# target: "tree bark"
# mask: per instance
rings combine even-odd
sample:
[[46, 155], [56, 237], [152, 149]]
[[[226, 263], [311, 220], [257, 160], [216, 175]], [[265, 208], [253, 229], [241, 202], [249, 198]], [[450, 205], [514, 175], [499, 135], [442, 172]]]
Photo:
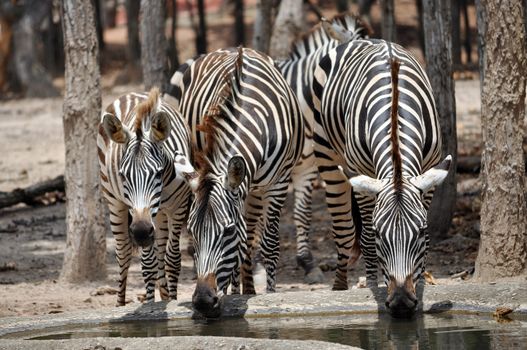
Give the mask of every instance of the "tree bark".
[[173, 75], [179, 67], [180, 63], [179, 64], [179, 59], [177, 45], [177, 37], [176, 33], [177, 29], [177, 0], [171, 0], [170, 5], [171, 3], [171, 26], [170, 35], [167, 39], [168, 55], [170, 67], [169, 68], [169, 78]]
[[236, 46], [241, 45], [243, 46], [245, 42], [245, 36], [244, 13], [244, 7], [243, 0], [235, 0], [235, 10], [234, 17], [235, 15], [235, 20]]
[[302, 0], [282, 0], [279, 9], [277, 17], [275, 21], [274, 27], [270, 42], [270, 56], [276, 59], [286, 59], [289, 53], [292, 41], [294, 41], [301, 31], [303, 27], [304, 16]]
[[524, 11], [521, 0], [481, 0], [480, 5], [482, 10], [483, 38], [485, 45], [483, 59], [482, 116], [482, 132], [484, 144], [483, 157], [483, 199], [481, 211], [481, 238], [479, 251], [475, 266], [475, 277], [484, 281], [492, 280], [496, 278], [515, 276], [526, 272], [527, 246], [527, 211], [525, 199], [525, 169], [522, 145], [524, 133], [523, 125], [525, 110], [527, 57], [525, 47], [525, 29], [522, 16]]
[[66, 154], [65, 160], [66, 206], [67, 239], [61, 278], [69, 282], [81, 282], [89, 280], [106, 278], [106, 241], [105, 212], [101, 198], [99, 179], [96, 139], [101, 105], [100, 74], [98, 59], [99, 53], [95, 23], [95, 12], [91, 1], [75, 0], [63, 0], [62, 5], [62, 13], [66, 63], [65, 74], [65, 90], [63, 122]]
[[457, 161], [457, 146], [455, 100], [455, 96], [452, 66], [452, 45], [451, 0], [423, 0], [423, 21], [425, 36], [425, 55], [427, 63], [427, 74], [430, 79], [431, 85], [434, 92], [435, 102], [438, 114], [442, 140], [442, 156], [452, 155], [451, 171], [441, 186], [436, 188], [429, 214], [429, 225], [432, 238], [445, 237], [450, 227], [456, 200], [456, 189], [455, 172]]
[[128, 43], [128, 56], [129, 62], [135, 64], [139, 64], [141, 56], [141, 51], [139, 35], [139, 26], [138, 22], [140, 9], [140, 3], [136, 0], [126, 0], [127, 27]]
[[168, 69], [167, 46], [165, 35], [165, 0], [141, 0], [140, 17], [141, 57], [141, 61], [143, 69], [143, 77], [145, 89], [150, 90], [153, 86], [158, 87], [162, 92], [166, 91], [168, 84]]
[[273, 17], [273, 1], [267, 0], [258, 0], [257, 5], [256, 14], [254, 24], [254, 28], [253, 41], [252, 46], [257, 50], [265, 53], [269, 53], [270, 40], [271, 36], [272, 21]]
[[457, 66], [461, 66], [461, 36], [460, 19], [461, 1], [453, 1], [451, 6], [452, 30], [452, 50], [453, 64]]
[[381, 0], [382, 22], [381, 32], [382, 38], [388, 41], [392, 42], [396, 42], [396, 28], [394, 6], [394, 0]]
[[48, 17], [52, 3], [50, 0], [29, 0], [23, 3], [23, 14], [12, 26], [13, 59], [17, 77], [25, 93], [25, 97], [50, 97], [59, 96], [58, 90], [53, 86], [51, 77], [43, 65], [38, 56], [38, 46], [41, 23]]

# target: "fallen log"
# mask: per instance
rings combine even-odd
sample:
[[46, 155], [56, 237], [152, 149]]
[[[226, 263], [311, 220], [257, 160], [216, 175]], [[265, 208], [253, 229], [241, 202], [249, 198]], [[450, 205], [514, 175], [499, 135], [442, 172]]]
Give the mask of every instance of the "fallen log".
[[480, 172], [481, 166], [481, 157], [479, 156], [460, 156], [457, 160], [457, 169], [456, 169], [458, 173], [467, 173], [476, 174]]
[[25, 203], [29, 205], [36, 204], [35, 199], [47, 193], [57, 191], [64, 192], [65, 189], [64, 176], [60, 175], [53, 179], [38, 183], [25, 188], [17, 188], [10, 192], [0, 192], [0, 208], [8, 207], [20, 203]]

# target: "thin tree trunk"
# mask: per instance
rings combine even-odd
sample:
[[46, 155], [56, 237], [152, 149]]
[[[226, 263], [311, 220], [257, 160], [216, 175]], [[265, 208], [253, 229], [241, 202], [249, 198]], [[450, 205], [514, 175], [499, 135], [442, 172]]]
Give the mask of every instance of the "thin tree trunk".
[[245, 36], [244, 13], [244, 7], [243, 0], [235, 0], [235, 22], [236, 42], [236, 46], [241, 45], [243, 46], [245, 42]]
[[128, 43], [128, 58], [130, 63], [136, 64], [140, 64], [141, 53], [141, 49], [139, 35], [139, 24], [140, 2], [136, 0], [126, 0], [127, 25]]
[[207, 45], [206, 24], [206, 20], [205, 11], [204, 0], [197, 0], [198, 8], [198, 19], [199, 19], [197, 35], [196, 36], [196, 51], [198, 55], [207, 53]]
[[461, 65], [461, 39], [460, 19], [461, 1], [453, 1], [451, 6], [452, 26], [452, 51], [453, 63], [456, 67]]
[[527, 248], [527, 211], [525, 197], [525, 168], [522, 144], [524, 133], [523, 123], [525, 114], [527, 56], [525, 48], [525, 29], [522, 16], [522, 0], [481, 0], [482, 20], [479, 24], [484, 24], [483, 39], [486, 45], [484, 49], [483, 64], [482, 109], [482, 132], [484, 144], [483, 157], [483, 170], [484, 175], [483, 198], [481, 213], [481, 237], [479, 251], [475, 266], [475, 277], [485, 281], [501, 277], [515, 276], [526, 272]]
[[461, 9], [463, 13], [464, 27], [465, 29], [464, 46], [466, 53], [467, 59], [467, 63], [471, 63], [472, 59], [471, 58], [471, 33], [469, 20], [468, 15], [468, 7], [467, 0], [461, 0]]
[[177, 37], [176, 33], [177, 29], [177, 0], [171, 0], [170, 5], [171, 3], [171, 26], [170, 35], [167, 39], [168, 43], [168, 56], [170, 65], [169, 70], [169, 78], [173, 75], [180, 65], [179, 60], [177, 46]]
[[381, 34], [383, 39], [392, 42], [396, 42], [396, 28], [394, 6], [394, 0], [381, 0], [382, 20]]
[[[452, 40], [451, 35], [452, 31], [451, 14], [451, 0], [423, 0], [423, 21], [425, 36], [425, 55], [427, 63], [427, 74], [430, 80], [433, 91], [440, 124], [442, 141], [442, 151], [443, 157], [450, 154], [453, 158], [451, 168], [456, 170], [457, 158], [456, 115], [455, 110], [455, 96], [452, 66]], [[432, 238], [445, 237], [450, 227], [456, 200], [456, 190], [455, 171], [451, 170], [443, 184], [436, 189], [429, 213], [429, 225]]]
[[475, 0], [476, 10], [477, 25], [478, 41], [478, 59], [480, 75], [480, 90], [481, 96], [483, 93], [483, 78], [485, 73], [484, 58], [486, 49], [485, 46], [484, 35], [486, 30], [486, 26], [485, 19], [486, 21], [485, 9], [482, 4], [482, 0]]
[[165, 36], [165, 0], [141, 0], [140, 16], [141, 58], [141, 62], [143, 69], [143, 77], [145, 89], [149, 90], [154, 86], [159, 88], [163, 93], [168, 85], [168, 71], [167, 44]]
[[67, 239], [61, 278], [69, 282], [80, 282], [89, 280], [106, 278], [106, 241], [105, 212], [101, 198], [99, 180], [96, 138], [101, 106], [100, 75], [98, 59], [99, 53], [95, 23], [95, 12], [91, 1], [75, 0], [62, 1], [63, 25], [66, 64], [65, 73], [65, 90], [63, 123], [66, 154], [65, 160], [66, 206]]
[[301, 31], [303, 27], [304, 16], [302, 0], [282, 0], [279, 9], [277, 17], [274, 24], [274, 27], [270, 42], [270, 56], [276, 59], [285, 59], [289, 53], [292, 41], [294, 41]]
[[253, 41], [252, 46], [257, 50], [265, 53], [269, 53], [270, 40], [271, 36], [273, 5], [273, 1], [267, 0], [258, 0], [257, 5], [256, 14], [254, 24], [254, 28]]

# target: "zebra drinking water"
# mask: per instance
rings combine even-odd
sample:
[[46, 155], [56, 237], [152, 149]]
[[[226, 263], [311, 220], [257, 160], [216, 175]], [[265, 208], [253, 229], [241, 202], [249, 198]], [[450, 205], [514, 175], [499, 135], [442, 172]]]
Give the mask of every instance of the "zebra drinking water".
[[311, 225], [311, 211], [313, 184], [317, 177], [317, 172], [313, 148], [313, 108], [312, 93], [313, 75], [318, 63], [322, 57], [339, 44], [366, 37], [372, 31], [360, 19], [348, 14], [336, 15], [331, 21], [324, 20], [292, 45], [292, 51], [287, 59], [275, 62], [296, 95], [304, 115], [305, 129], [305, 142], [303, 152], [298, 164], [293, 168], [292, 177], [295, 199], [293, 215], [296, 227], [297, 247], [297, 262], [305, 270], [305, 282], [310, 283], [323, 283], [323, 276], [314, 259], [310, 249], [308, 233]]
[[424, 270], [429, 238], [427, 230], [427, 212], [434, 188], [445, 179], [450, 165], [450, 156], [440, 163], [441, 142], [438, 119], [431, 88], [426, 74], [411, 54], [398, 45], [380, 40], [358, 40], [333, 48], [321, 61], [315, 72], [314, 94], [315, 108], [315, 152], [321, 176], [326, 183], [327, 201], [333, 223], [332, 231], [338, 248], [338, 270], [333, 289], [347, 289], [347, 269], [362, 253], [365, 259], [368, 283], [376, 286], [378, 264], [388, 287], [387, 307], [395, 316], [411, 314], [417, 306], [415, 287]]
[[174, 95], [179, 97], [178, 106], [190, 126], [193, 141], [200, 152], [195, 163], [197, 171], [193, 168], [189, 159], [181, 158], [175, 163], [179, 173], [188, 181], [194, 193], [194, 199], [189, 214], [188, 229], [194, 239], [196, 267], [198, 278], [192, 300], [195, 308], [207, 316], [216, 316], [221, 312], [220, 301], [231, 282], [235, 293], [238, 289], [240, 264], [242, 263], [243, 294], [254, 293], [251, 256], [253, 248], [259, 241], [267, 278], [267, 291], [275, 291], [275, 276], [279, 253], [279, 216], [286, 197], [292, 169], [300, 157], [304, 144], [302, 115], [295, 96], [269, 56], [250, 49], [240, 48], [217, 51], [200, 57], [190, 64], [186, 71], [173, 78], [172, 82], [179, 91]]
[[[125, 95], [115, 100], [103, 111], [97, 140], [102, 188], [109, 207], [111, 228], [116, 240], [116, 254], [119, 267], [119, 286], [117, 306], [125, 305], [126, 281], [134, 246], [142, 247], [142, 269], [146, 287], [146, 301], [153, 301], [156, 279], [159, 280], [161, 299], [177, 299], [177, 284], [181, 263], [179, 248], [179, 240], [180, 230], [188, 209], [190, 190], [187, 184], [175, 176], [174, 161], [176, 156], [190, 156], [190, 142], [188, 128], [177, 112], [161, 98], [157, 89], [153, 89], [149, 94], [133, 93]], [[165, 261], [168, 280], [168, 291], [165, 275]], [[169, 251], [165, 254], [167, 245]]]

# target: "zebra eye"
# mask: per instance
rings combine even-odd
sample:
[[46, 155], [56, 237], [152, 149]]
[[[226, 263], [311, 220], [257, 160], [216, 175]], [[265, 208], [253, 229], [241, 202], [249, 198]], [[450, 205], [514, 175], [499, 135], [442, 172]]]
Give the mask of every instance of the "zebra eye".
[[428, 228], [425, 224], [425, 226], [420, 227], [419, 231], [419, 235], [422, 236], [424, 236], [426, 233]]
[[225, 227], [224, 231], [224, 235], [229, 236], [234, 234], [235, 233], [235, 229], [236, 229], [235, 225], [231, 225], [227, 227]]

